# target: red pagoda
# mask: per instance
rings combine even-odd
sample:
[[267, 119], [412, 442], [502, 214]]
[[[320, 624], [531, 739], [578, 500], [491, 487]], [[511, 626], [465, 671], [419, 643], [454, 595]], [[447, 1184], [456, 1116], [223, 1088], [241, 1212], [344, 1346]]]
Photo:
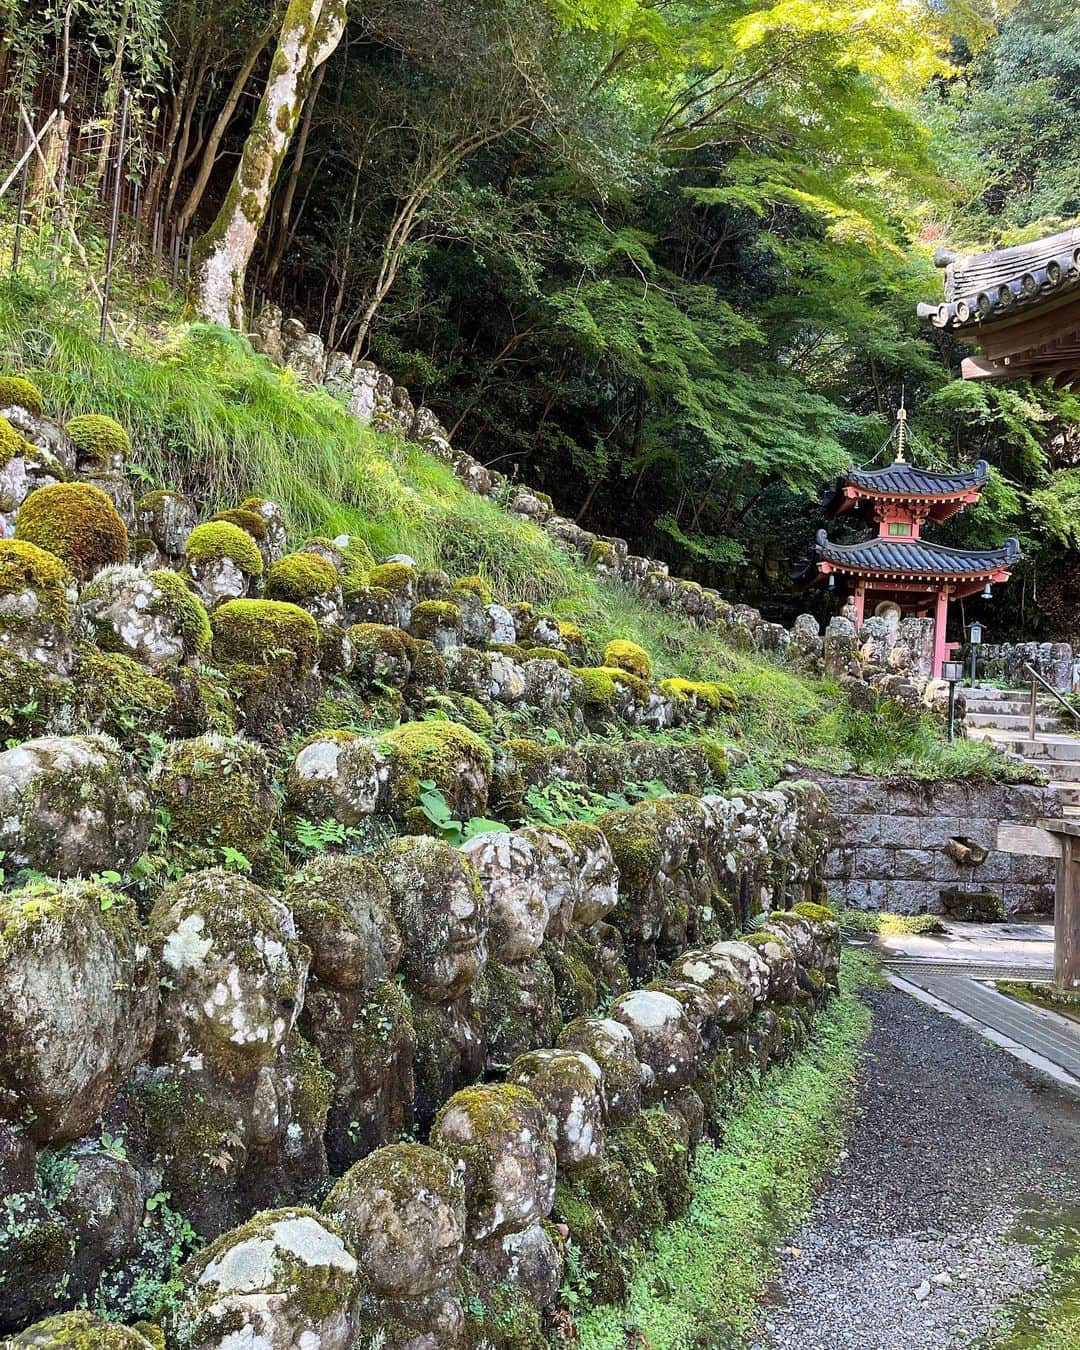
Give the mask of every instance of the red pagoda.
[[1000, 549], [959, 550], [921, 539], [923, 524], [943, 522], [977, 501], [990, 473], [986, 461], [979, 460], [972, 469], [953, 473], [922, 469], [906, 461], [906, 412], [901, 407], [893, 437], [896, 444], [896, 461], [880, 469], [851, 469], [837, 481], [825, 500], [825, 515], [831, 519], [853, 512], [877, 524], [877, 534], [854, 544], [831, 543], [824, 528], [817, 533], [815, 559], [803, 577], [804, 584], [836, 586], [838, 579], [853, 598], [857, 628], [869, 613], [899, 608], [900, 614], [934, 618], [933, 677], [938, 678], [953, 645], [945, 641], [949, 601], [981, 592], [988, 595], [990, 585], [1008, 580], [1011, 567], [1021, 558], [1017, 539], [1009, 538]]

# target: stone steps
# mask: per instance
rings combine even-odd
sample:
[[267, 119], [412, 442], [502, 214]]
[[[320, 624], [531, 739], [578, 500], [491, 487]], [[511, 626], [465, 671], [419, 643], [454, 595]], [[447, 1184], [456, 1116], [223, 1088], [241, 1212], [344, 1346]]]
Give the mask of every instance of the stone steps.
[[[1026, 731], [1030, 724], [1029, 711], [983, 711], [981, 706], [978, 711], [973, 711], [969, 708], [965, 715], [965, 725], [973, 729], [988, 729]], [[1047, 713], [1037, 711], [1036, 722], [1036, 731], [1051, 733], [1057, 731], [1062, 727], [1060, 719]]]

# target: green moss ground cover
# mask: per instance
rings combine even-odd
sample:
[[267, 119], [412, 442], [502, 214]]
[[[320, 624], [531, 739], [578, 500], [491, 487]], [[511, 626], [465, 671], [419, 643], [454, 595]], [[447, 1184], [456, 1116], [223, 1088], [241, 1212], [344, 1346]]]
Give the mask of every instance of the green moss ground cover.
[[845, 954], [841, 977], [842, 992], [815, 1021], [811, 1041], [790, 1066], [774, 1069], [736, 1106], [720, 1145], [702, 1144], [692, 1170], [692, 1201], [682, 1217], [662, 1229], [635, 1275], [626, 1307], [596, 1307], [576, 1319], [582, 1350], [621, 1350], [629, 1344], [649, 1345], [650, 1350], [688, 1350], [692, 1346], [745, 1344], [751, 1333], [757, 1304], [778, 1269], [777, 1242], [807, 1213], [820, 1181], [836, 1159], [854, 1096], [858, 1056], [872, 1020], [858, 993], [873, 979], [872, 968], [850, 952]]

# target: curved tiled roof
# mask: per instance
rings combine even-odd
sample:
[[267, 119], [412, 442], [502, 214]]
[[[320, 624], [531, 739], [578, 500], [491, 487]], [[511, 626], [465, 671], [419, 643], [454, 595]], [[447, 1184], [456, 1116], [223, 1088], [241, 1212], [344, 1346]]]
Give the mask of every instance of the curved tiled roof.
[[863, 570], [912, 573], [922, 575], [966, 575], [986, 573], [1010, 567], [1020, 560], [1019, 542], [1014, 538], [1007, 539], [1002, 547], [996, 549], [976, 550], [956, 549], [918, 539], [872, 538], [853, 544], [832, 544], [823, 528], [817, 535], [816, 555], [821, 559], [841, 567]]
[[846, 484], [877, 493], [908, 496], [937, 496], [962, 493], [985, 485], [989, 476], [989, 464], [981, 458], [971, 469], [953, 472], [923, 469], [905, 462], [896, 462], [880, 469], [871, 470], [852, 468], [839, 481], [839, 486]]
[[940, 305], [920, 304], [917, 310], [921, 319], [937, 327], [955, 330], [974, 329], [1080, 288], [1080, 227], [1076, 227], [1035, 242], [969, 256], [942, 255], [949, 260], [946, 272], [945, 301]]

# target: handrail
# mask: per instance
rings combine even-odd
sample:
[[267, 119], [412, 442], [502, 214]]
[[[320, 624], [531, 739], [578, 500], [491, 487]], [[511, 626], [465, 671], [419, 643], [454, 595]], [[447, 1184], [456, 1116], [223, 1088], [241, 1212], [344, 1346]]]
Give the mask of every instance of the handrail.
[[1029, 740], [1034, 741], [1036, 737], [1036, 708], [1038, 685], [1042, 685], [1061, 705], [1068, 713], [1080, 721], [1080, 712], [1067, 701], [1060, 692], [1053, 688], [1044, 677], [1039, 674], [1029, 663], [1025, 663], [1024, 669], [1031, 678], [1031, 695], [1029, 717]]

